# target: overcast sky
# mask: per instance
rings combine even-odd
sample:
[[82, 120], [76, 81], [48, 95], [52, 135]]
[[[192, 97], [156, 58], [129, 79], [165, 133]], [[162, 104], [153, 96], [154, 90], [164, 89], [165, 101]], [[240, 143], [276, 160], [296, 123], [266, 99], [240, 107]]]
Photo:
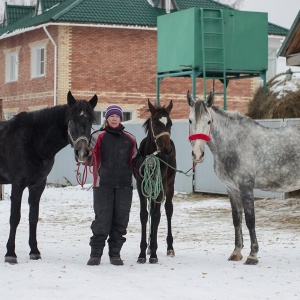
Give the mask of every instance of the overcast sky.
[[266, 12], [268, 13], [268, 21], [277, 25], [279, 25], [285, 28], [290, 29], [300, 9], [300, 0], [283, 0], [285, 1], [279, 0], [244, 0], [240, 9], [241, 10], [249, 11]]

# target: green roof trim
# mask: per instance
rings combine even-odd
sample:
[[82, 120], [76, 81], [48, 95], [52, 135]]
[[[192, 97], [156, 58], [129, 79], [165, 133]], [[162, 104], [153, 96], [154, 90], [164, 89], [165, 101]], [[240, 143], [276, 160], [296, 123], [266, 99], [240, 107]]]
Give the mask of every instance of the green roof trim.
[[[51, 22], [87, 23], [130, 26], [153, 27], [157, 27], [157, 17], [166, 14], [165, 10], [160, 8], [154, 7], [158, 0], [152, 0], [152, 5], [146, 0], [41, 0], [43, 13], [35, 16], [34, 12], [4, 27], [0, 27], [0, 36], [7, 33]], [[178, 10], [182, 10], [194, 7], [209, 9], [234, 9], [229, 6], [212, 0], [171, 0], [175, 3]], [[268, 31], [268, 35], [287, 35], [288, 30], [269, 22]]]
[[84, 0], [75, 0], [71, 5], [62, 10], [56, 15], [53, 16], [52, 19], [55, 20], [59, 19], [59, 17], [63, 16], [63, 15], [71, 10], [72, 10], [72, 8], [77, 6], [79, 3], [83, 1]]
[[35, 6], [28, 6], [14, 5], [10, 5], [6, 3], [5, 4], [5, 14], [6, 24], [8, 25], [15, 22], [16, 21], [23, 18], [24, 17], [35, 12]]
[[287, 35], [289, 31], [289, 30], [285, 28], [278, 25], [272, 24], [274, 23], [268, 23], [268, 30], [269, 34], [276, 35]]
[[41, 7], [43, 12], [48, 11], [46, 10], [50, 9], [56, 5], [60, 4], [62, 2], [66, 0], [40, 0]]

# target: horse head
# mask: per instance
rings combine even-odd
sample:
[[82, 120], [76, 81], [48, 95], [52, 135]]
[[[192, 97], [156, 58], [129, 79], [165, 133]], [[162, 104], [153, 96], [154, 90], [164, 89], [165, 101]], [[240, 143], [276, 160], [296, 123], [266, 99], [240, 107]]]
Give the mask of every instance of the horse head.
[[146, 122], [147, 124], [147, 128], [148, 132], [151, 136], [152, 141], [156, 144], [156, 150], [163, 154], [168, 155], [172, 154], [172, 147], [170, 138], [172, 122], [169, 115], [173, 107], [172, 99], [169, 103], [167, 107], [163, 106], [156, 106], [152, 105], [148, 98], [148, 105], [151, 116]]
[[74, 149], [76, 161], [81, 162], [85, 162], [86, 158], [89, 154], [89, 148], [88, 148], [92, 125], [92, 124], [95, 119], [94, 109], [97, 103], [98, 99], [97, 95], [94, 95], [89, 101], [81, 100], [76, 100], [72, 94], [70, 90], [67, 97], [69, 109], [67, 114], [68, 136], [69, 142]]
[[187, 93], [187, 101], [190, 107], [189, 122], [189, 128], [190, 134], [189, 139], [191, 143], [192, 147], [192, 155], [194, 163], [201, 163], [204, 159], [204, 151], [206, 143], [210, 141], [210, 135], [212, 123], [212, 118], [210, 108], [213, 104], [213, 95], [210, 93], [207, 99], [206, 104], [204, 101], [200, 100], [195, 101], [192, 97], [189, 91]]

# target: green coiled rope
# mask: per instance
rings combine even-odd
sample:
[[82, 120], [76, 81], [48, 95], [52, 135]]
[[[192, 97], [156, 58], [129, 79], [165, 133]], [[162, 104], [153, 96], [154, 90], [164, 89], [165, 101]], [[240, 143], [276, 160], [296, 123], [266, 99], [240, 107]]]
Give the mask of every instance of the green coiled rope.
[[[164, 202], [164, 193], [161, 173], [160, 168], [160, 159], [153, 155], [151, 155], [146, 157], [143, 164], [144, 166], [144, 172], [143, 176], [140, 171], [140, 173], [143, 177], [141, 187], [142, 193], [148, 200], [148, 205], [147, 209], [148, 213], [148, 232], [149, 230], [148, 237], [148, 254], [152, 251], [150, 250], [151, 228], [151, 202], [160, 203]], [[159, 195], [162, 190], [163, 196], [160, 202], [156, 200]], [[153, 166], [149, 166], [148, 161], [149, 159], [153, 159]]]
[[[160, 168], [160, 162], [159, 158], [153, 155], [146, 157], [144, 163], [144, 171], [142, 183], [141, 185], [142, 193], [145, 197], [152, 201], [157, 202], [156, 200], [158, 197], [161, 191], [163, 192], [163, 196], [161, 202], [160, 201], [161, 204], [164, 200], [164, 194], [162, 178]], [[149, 166], [148, 161], [149, 159], [153, 159], [154, 163], [152, 168]]]

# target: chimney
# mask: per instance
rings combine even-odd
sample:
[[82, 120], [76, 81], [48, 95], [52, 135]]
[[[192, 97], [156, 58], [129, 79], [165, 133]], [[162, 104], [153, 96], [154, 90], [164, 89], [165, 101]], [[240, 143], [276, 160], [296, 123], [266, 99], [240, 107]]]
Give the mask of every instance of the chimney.
[[166, 13], [170, 13], [171, 9], [171, 0], [165, 0], [165, 7]]

